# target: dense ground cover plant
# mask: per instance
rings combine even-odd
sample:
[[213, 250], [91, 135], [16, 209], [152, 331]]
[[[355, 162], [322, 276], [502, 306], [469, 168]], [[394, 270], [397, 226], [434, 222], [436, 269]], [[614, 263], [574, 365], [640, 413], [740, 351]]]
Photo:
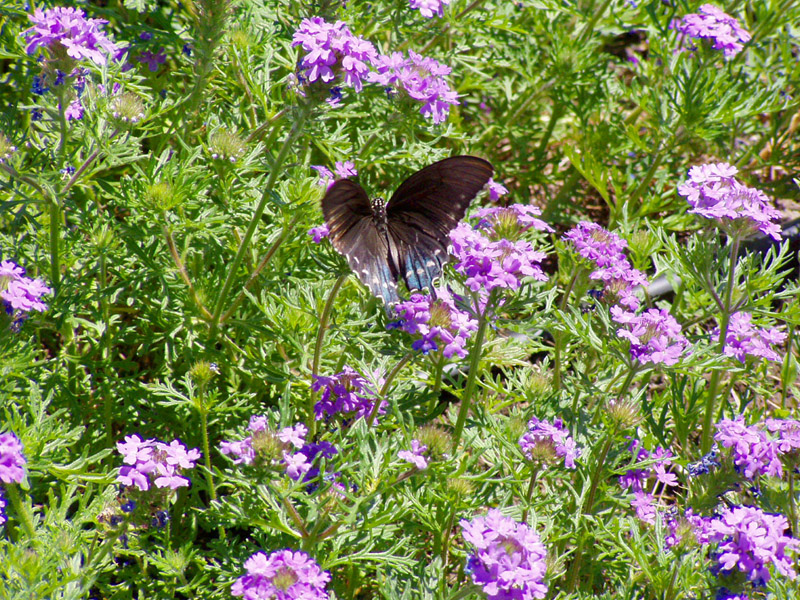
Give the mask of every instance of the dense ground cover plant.
[[[786, 225], [798, 216], [798, 5], [792, 0], [739, 2], [410, 0], [329, 2], [124, 0], [110, 3], [29, 4], [12, 0], [0, 7], [0, 307], [0, 580], [5, 598], [39, 598], [454, 599], [463, 598], [798, 598], [800, 423], [798, 415], [798, 234]], [[355, 178], [375, 196], [387, 196], [410, 172], [458, 153], [478, 155], [494, 163], [494, 176], [450, 238], [451, 260], [434, 292], [405, 290], [394, 308], [371, 296], [328, 241], [318, 201], [336, 178]]]

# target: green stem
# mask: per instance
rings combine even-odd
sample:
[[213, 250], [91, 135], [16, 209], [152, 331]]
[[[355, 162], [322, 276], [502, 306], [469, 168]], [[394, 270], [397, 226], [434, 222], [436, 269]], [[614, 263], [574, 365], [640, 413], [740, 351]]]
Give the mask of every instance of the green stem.
[[231, 317], [238, 306], [246, 297], [246, 292], [255, 282], [260, 274], [270, 261], [279, 248], [292, 231], [298, 220], [302, 216], [298, 213], [283, 230], [270, 247], [264, 257], [253, 271], [242, 289], [233, 301], [228, 309], [220, 318], [220, 323], [224, 323]]
[[[488, 316], [491, 310], [492, 302], [495, 293], [491, 293], [485, 304], [484, 310], [479, 312], [479, 322], [474, 344], [471, 351], [468, 377], [463, 398], [461, 403], [453, 436], [453, 441], [452, 448], [454, 453], [457, 450], [472, 400], [475, 391], [485, 335], [488, 323]], [[474, 306], [479, 307], [478, 297], [474, 296]]]
[[790, 523], [791, 531], [797, 533], [799, 524], [797, 519], [796, 502], [794, 487], [794, 468], [790, 469], [787, 469], [788, 479], [789, 510]]
[[[564, 336], [562, 332], [554, 330], [553, 334], [554, 340], [554, 355], [553, 359], [554, 363], [553, 383], [555, 391], [560, 391], [562, 386], [562, 364], [561, 355], [563, 347]], [[576, 268], [562, 297], [559, 308], [562, 312], [566, 312], [567, 305], [573, 289], [582, 269]]]
[[[733, 300], [733, 293], [736, 282], [736, 263], [740, 241], [738, 236], [734, 236], [731, 243], [729, 262], [729, 270], [726, 293], [724, 299], [721, 314], [719, 342], [717, 352], [724, 357], [724, 351]], [[701, 451], [703, 455], [707, 454], [711, 447], [713, 423], [717, 393], [722, 375], [722, 369], [716, 369], [712, 374], [709, 386], [708, 396], [706, 402], [701, 441]]]
[[390, 386], [393, 381], [402, 368], [414, 357], [415, 353], [412, 351], [407, 353], [395, 366], [389, 373], [385, 379], [384, 383], [379, 392], [379, 393], [367, 422], [368, 426], [371, 427], [377, 417], [377, 415], [381, 405], [387, 394]]
[[248, 250], [256, 229], [272, 193], [273, 188], [295, 139], [301, 132], [305, 121], [311, 110], [311, 104], [306, 104], [301, 107], [298, 115], [284, 141], [273, 164], [261, 198], [254, 212], [247, 230], [227, 274], [219, 295], [214, 309], [210, 326], [210, 331], [212, 338], [215, 334], [224, 305], [229, 296], [233, 282]]
[[522, 522], [526, 524], [528, 516], [534, 488], [539, 470], [532, 466], [530, 480], [525, 499], [526, 500], [526, 504], [522, 514]]
[[209, 494], [212, 501], [216, 499], [216, 493], [212, 470], [212, 463], [211, 459], [209, 438], [208, 431], [208, 408], [205, 403], [205, 392], [202, 390], [198, 392], [201, 394], [200, 401], [201, 432], [202, 434], [204, 455], [206, 470], [206, 476], [209, 489]]
[[434, 367], [434, 384], [432, 390], [432, 395], [428, 410], [429, 415], [433, 415], [439, 400], [442, 382], [444, 363], [445, 365], [446, 360], [441, 351], [434, 353], [435, 358], [436, 356]]
[[[324, 337], [328, 324], [334, 301], [340, 289], [350, 274], [339, 275], [333, 287], [329, 293], [321, 316], [314, 351], [312, 362], [311, 375], [312, 384], [319, 372], [319, 368]], [[307, 415], [307, 426], [312, 436], [315, 429], [314, 407], [315, 399], [315, 394], [311, 394], [310, 399], [310, 404]]]
[[14, 483], [5, 486], [5, 493], [7, 498], [11, 501], [18, 518], [22, 525], [28, 537], [32, 542], [35, 538], [35, 529], [32, 516], [27, 504], [23, 502], [19, 495], [18, 486]]
[[[651, 165], [648, 170], [642, 178], [639, 184], [630, 195], [627, 201], [631, 205], [639, 199], [650, 184], [654, 176], [656, 171], [661, 164], [664, 158], [664, 152], [658, 151]], [[612, 223], [608, 225], [611, 227]]]
[[596, 23], [603, 15], [610, 4], [612, 0], [605, 0], [598, 10], [595, 11], [580, 34], [580, 40], [588, 40], [590, 35], [593, 31]]
[[673, 600], [675, 596], [675, 585], [679, 571], [681, 561], [681, 557], [682, 556], [678, 555], [675, 560], [671, 578], [667, 589], [664, 595], [663, 600]]
[[111, 332], [110, 311], [108, 301], [105, 295], [105, 291], [107, 284], [107, 265], [105, 249], [102, 249], [99, 260], [99, 296], [104, 328], [102, 344], [102, 362], [105, 375], [103, 385], [104, 420], [106, 432], [107, 447], [111, 448], [114, 444], [113, 419], [113, 397], [111, 391], [110, 379], [112, 375], [112, 371], [110, 363], [111, 349]]
[[[604, 464], [611, 447], [613, 439], [613, 431], [607, 435], [606, 440], [599, 456], [593, 475], [588, 496], [581, 509], [579, 514], [580, 526], [582, 526], [582, 519], [583, 515], [590, 514], [593, 506]], [[584, 545], [586, 537], [582, 535], [576, 551], [575, 558], [571, 566], [569, 574], [566, 589], [570, 592], [574, 591], [581, 565]]]
[[49, 241], [49, 248], [51, 264], [50, 282], [57, 294], [60, 283], [60, 238], [62, 214], [58, 196], [54, 193], [51, 199], [50, 206]]

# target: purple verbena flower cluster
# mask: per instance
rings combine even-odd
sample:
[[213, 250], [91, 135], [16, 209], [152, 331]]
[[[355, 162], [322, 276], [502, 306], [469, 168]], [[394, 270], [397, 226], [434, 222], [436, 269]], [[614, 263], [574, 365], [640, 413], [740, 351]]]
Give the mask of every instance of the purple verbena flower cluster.
[[602, 281], [604, 286], [602, 298], [607, 304], [619, 304], [633, 310], [639, 308], [639, 300], [634, 293], [635, 287], [647, 285], [647, 278], [645, 274], [633, 268], [624, 253], [628, 244], [626, 240], [595, 223], [589, 222], [581, 222], [564, 235], [563, 239], [572, 242], [578, 254], [585, 259], [592, 262], [597, 268], [590, 273], [590, 279]]
[[680, 32], [694, 39], [707, 39], [713, 42], [713, 48], [717, 50], [723, 50], [726, 59], [732, 58], [743, 49], [743, 45], [751, 39], [751, 35], [741, 27], [738, 21], [712, 4], [705, 4], [699, 7], [698, 13], [685, 15], [679, 27]]
[[689, 179], [678, 187], [678, 193], [686, 198], [691, 208], [690, 212], [715, 221], [729, 236], [747, 236], [758, 230], [776, 240], [781, 240], [781, 228], [775, 221], [781, 218], [781, 213], [771, 205], [768, 197], [762, 192], [754, 188], [748, 188], [735, 179], [737, 168], [727, 163], [711, 163], [691, 167], [688, 173]]
[[34, 26], [23, 32], [27, 42], [26, 53], [31, 54], [40, 47], [49, 49], [53, 58], [60, 58], [64, 54], [77, 61], [88, 59], [101, 67], [107, 63], [107, 55], [117, 53], [118, 47], [100, 30], [107, 20], [87, 18], [82, 10], [70, 7], [56, 7], [44, 10], [37, 8], [29, 18]]
[[617, 332], [618, 336], [630, 342], [630, 354], [633, 359], [641, 363], [647, 363], [673, 365], [679, 361], [688, 343], [687, 339], [681, 334], [681, 326], [667, 310], [652, 308], [638, 315], [616, 306], [611, 306], [611, 313], [613, 320], [623, 325]]
[[524, 279], [529, 278], [546, 282], [547, 278], [539, 263], [546, 258], [546, 254], [535, 250], [530, 242], [523, 240], [513, 241], [503, 238], [493, 241], [482, 232], [465, 223], [461, 223], [450, 232], [452, 252], [456, 258], [455, 270], [466, 277], [465, 284], [472, 291], [484, 295], [496, 288], [515, 290], [521, 286]]
[[[744, 363], [747, 355], [761, 357], [771, 361], [780, 361], [782, 356], [770, 346], [782, 344], [787, 337], [787, 333], [780, 331], [778, 327], [766, 328], [755, 328], [752, 323], [752, 313], [738, 312], [731, 315], [726, 335], [724, 350], [725, 355], [735, 358]], [[720, 336], [718, 327], [713, 334]]]
[[304, 71], [303, 75], [310, 84], [319, 81], [326, 83], [332, 82], [338, 73], [344, 73], [344, 84], [359, 92], [363, 89], [363, 81], [370, 71], [369, 66], [378, 56], [373, 44], [352, 34], [347, 25], [342, 20], [330, 24], [320, 17], [313, 17], [302, 21], [293, 37], [292, 46], [301, 46], [306, 53], [301, 59], [300, 66]]
[[654, 461], [643, 468], [629, 469], [620, 479], [620, 485], [635, 494], [631, 504], [640, 520], [651, 525], [655, 524], [658, 505], [655, 497], [652, 491], [656, 486], [673, 487], [678, 484], [677, 476], [667, 470], [672, 464], [672, 454], [669, 450], [658, 447], [653, 452], [647, 451], [638, 440], [633, 440], [629, 448], [637, 463]]
[[398, 51], [388, 55], [380, 55], [372, 62], [375, 70], [369, 73], [368, 80], [381, 85], [388, 89], [398, 89], [405, 92], [411, 98], [422, 103], [420, 114], [431, 117], [434, 123], [444, 122], [448, 115], [450, 106], [459, 104], [457, 94], [450, 86], [445, 77], [450, 74], [451, 69], [432, 58], [427, 58], [410, 50], [408, 58]]
[[187, 451], [186, 446], [177, 439], [168, 444], [153, 438], [145, 440], [134, 434], [117, 443], [117, 449], [123, 457], [124, 466], [120, 467], [117, 481], [127, 487], [136, 488], [141, 491], [148, 491], [153, 484], [156, 488], [169, 488], [173, 490], [190, 485], [189, 478], [181, 475], [183, 471], [194, 467], [196, 462], [200, 457], [200, 450], [195, 448]]
[[548, 586], [543, 582], [546, 571], [546, 548], [541, 542], [538, 534], [527, 526], [501, 514], [498, 509], [490, 509], [485, 517], [475, 517], [471, 522], [465, 519], [460, 521], [464, 539], [475, 547], [475, 552], [468, 557], [467, 569], [475, 583], [481, 587], [489, 600], [526, 600], [534, 598], [545, 598]]
[[[376, 400], [376, 394], [370, 389], [367, 381], [349, 366], [345, 366], [341, 372], [331, 377], [321, 376], [315, 376], [312, 386], [314, 392], [322, 392], [321, 400], [316, 403], [314, 409], [317, 420], [331, 417], [338, 414], [347, 419], [356, 419], [369, 416], [372, 412]], [[381, 400], [381, 406], [378, 411], [379, 415], [384, 413], [386, 402]]]
[[444, 11], [444, 6], [449, 5], [451, 0], [409, 0], [411, 9], [415, 9], [419, 10], [421, 15], [427, 18], [431, 18], [435, 16], [443, 17]]
[[411, 450], [402, 450], [398, 452], [398, 458], [408, 462], [415, 466], [419, 470], [427, 469], [429, 457], [423, 456], [428, 452], [428, 447], [416, 439], [413, 439], [411, 443]]
[[268, 555], [264, 552], [259, 552], [248, 558], [244, 565], [247, 574], [238, 578], [230, 589], [233, 596], [242, 596], [247, 600], [328, 600], [327, 584], [330, 580], [330, 574], [321, 570], [318, 564], [304, 552], [286, 549], [274, 552]]
[[297, 481], [309, 481], [319, 476], [319, 469], [315, 464], [317, 458], [331, 459], [338, 452], [329, 442], [306, 443], [308, 430], [304, 424], [300, 423], [292, 427], [285, 427], [275, 432], [269, 426], [267, 416], [255, 415], [250, 418], [248, 428], [250, 435], [241, 440], [223, 441], [220, 445], [221, 453], [233, 457], [234, 464], [281, 469], [290, 479]]
[[24, 467], [27, 462], [23, 454], [23, 447], [21, 442], [17, 436], [12, 432], [8, 432], [0, 434], [0, 481], [6, 484], [13, 483], [21, 483], [25, 477]]
[[547, 223], [538, 218], [541, 214], [541, 209], [532, 205], [513, 204], [506, 207], [489, 207], [478, 210], [472, 217], [480, 219], [477, 229], [483, 229], [498, 237], [516, 238], [523, 232], [531, 228], [541, 231], [550, 232], [554, 231]]
[[443, 355], [448, 358], [456, 355], [462, 358], [466, 355], [466, 343], [470, 336], [478, 327], [477, 320], [455, 306], [454, 301], [446, 291], [442, 290], [437, 298], [417, 293], [411, 295], [409, 300], [396, 304], [394, 309], [400, 320], [392, 325], [412, 335], [420, 335], [421, 338], [413, 342], [412, 349], [426, 353], [442, 348]]
[[783, 515], [766, 513], [755, 507], [740, 506], [726, 508], [719, 516], [707, 520], [699, 539], [708, 544], [717, 544], [717, 571], [730, 572], [735, 569], [745, 574], [750, 581], [759, 586], [766, 584], [771, 577], [769, 566], [773, 565], [779, 573], [793, 580], [797, 577], [793, 567], [793, 561], [786, 553], [800, 551], [800, 542], [784, 532], [789, 528], [788, 520]]
[[0, 296], [6, 312], [11, 316], [14, 322], [14, 327], [18, 327], [31, 311], [45, 312], [47, 306], [41, 299], [46, 294], [51, 294], [52, 290], [40, 280], [26, 277], [24, 269], [11, 261], [1, 261], [0, 266]]
[[286, 427], [277, 432], [273, 432], [269, 427], [267, 416], [254, 415], [249, 419], [248, 430], [251, 434], [241, 440], [220, 442], [220, 453], [232, 456], [234, 464], [244, 464], [250, 466], [257, 462], [269, 464], [277, 464], [279, 454], [284, 455], [293, 447], [299, 450], [304, 444], [308, 430], [302, 423], [292, 427]]
[[724, 448], [730, 448], [732, 460], [737, 471], [749, 480], [762, 475], [778, 477], [783, 476], [783, 467], [780, 459], [781, 455], [792, 453], [800, 447], [800, 422], [793, 420], [785, 420], [769, 419], [765, 422], [749, 426], [745, 425], [744, 418], [741, 414], [737, 419], [724, 419], [716, 424], [715, 440]]
[[563, 457], [565, 468], [575, 469], [575, 459], [581, 455], [581, 450], [577, 446], [574, 440], [565, 428], [561, 419], [555, 419], [552, 424], [547, 420], [540, 420], [533, 416], [528, 423], [528, 431], [520, 437], [519, 444], [524, 455], [530, 460], [547, 456], [558, 457]]

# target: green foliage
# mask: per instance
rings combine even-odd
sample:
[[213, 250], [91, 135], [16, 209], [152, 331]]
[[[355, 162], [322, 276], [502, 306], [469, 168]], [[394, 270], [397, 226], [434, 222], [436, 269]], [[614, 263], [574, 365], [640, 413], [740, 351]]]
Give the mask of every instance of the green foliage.
[[[452, 600], [485, 596], [471, 579], [460, 523], [495, 507], [538, 533], [548, 550], [548, 599], [711, 599], [721, 585], [712, 572], [713, 549], [699, 543], [684, 519], [686, 508], [706, 517], [737, 503], [788, 516], [792, 534], [798, 531], [796, 472], [745, 480], [725, 454], [717, 471], [693, 478], [689, 469], [709, 451], [714, 422], [744, 414], [746, 423], [797, 416], [799, 315], [796, 247], [787, 242], [757, 253], [692, 213], [676, 189], [692, 165], [724, 161], [738, 167], [740, 180], [767, 193], [788, 218], [798, 199], [798, 7], [793, 0], [726, 3], [753, 39], [730, 61], [704, 41], [695, 50], [671, 22], [698, 9], [700, 2], [452, 1], [441, 18], [426, 19], [405, 0], [318, 2], [199, 0], [191, 2], [137, 0], [79, 6], [128, 52], [103, 66], [83, 59], [82, 118], [66, 121], [65, 108], [77, 97], [73, 82], [36, 95], [31, 88], [34, 76], [52, 75], [42, 49], [26, 54], [29, 5], [13, 0], [0, 9], [3, 104], [0, 131], [0, 260], [12, 260], [53, 288], [47, 310], [11, 327], [12, 315], [0, 315], [0, 434], [11, 430], [21, 439], [27, 461], [23, 483], [5, 483], [8, 520], [0, 537], [0, 580], [4, 598], [226, 598], [255, 551], [303, 550], [330, 573], [333, 599]], [[403, 179], [427, 164], [456, 154], [478, 154], [494, 163], [494, 180], [510, 189], [499, 205], [534, 204], [554, 232], [528, 231], [519, 238], [545, 254], [546, 282], [527, 278], [518, 290], [495, 292], [492, 315], [482, 314], [459, 273], [448, 265], [441, 279], [464, 296], [458, 306], [488, 320], [481, 337], [473, 330], [464, 357], [412, 351], [413, 337], [389, 326], [397, 319], [356, 278], [330, 243], [313, 244], [307, 231], [324, 223], [319, 205], [325, 189], [310, 166], [352, 161], [369, 196], [389, 197]], [[291, 39], [303, 18], [340, 19], [383, 54], [414, 51], [442, 62], [460, 101], [441, 125], [420, 114], [421, 102], [367, 82], [360, 93], [344, 85], [340, 106], [329, 105], [330, 89], [298, 81], [300, 52]], [[607, 300], [586, 295], [600, 285], [562, 233], [588, 219], [624, 237], [632, 266], [673, 286], [666, 296], [637, 291], [643, 309], [668, 309], [690, 342], [677, 364], [637, 363]], [[117, 478], [123, 462], [115, 444], [134, 434], [201, 449], [189, 486], [131, 509]], [[253, 465], [235, 464], [221, 444], [251, 435], [247, 421], [264, 414], [272, 431], [305, 423], [309, 441], [331, 443], [336, 449], [306, 482], [286, 477], [280, 455]], [[375, 419], [316, 419], [314, 377], [338, 374], [349, 366], [362, 375], [385, 408]], [[655, 485], [653, 521], [639, 520], [620, 477], [658, 463], [631, 450], [631, 440], [671, 450], [677, 486]], [[788, 333], [777, 361], [727, 356], [719, 337], [736, 311], [747, 311], [760, 329], [778, 326]], [[518, 441], [531, 417], [562, 421], [582, 451], [573, 470], [525, 456]], [[441, 445], [424, 471], [397, 457], [424, 434]], [[795, 583], [774, 570], [759, 598], [793, 598]], [[166, 57], [149, 70], [147, 52]], [[490, 206], [484, 194], [472, 204]]]

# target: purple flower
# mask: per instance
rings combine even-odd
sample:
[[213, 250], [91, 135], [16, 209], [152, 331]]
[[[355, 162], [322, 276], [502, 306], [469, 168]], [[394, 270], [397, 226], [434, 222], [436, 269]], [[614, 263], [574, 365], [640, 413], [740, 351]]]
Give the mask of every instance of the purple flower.
[[413, 439], [411, 443], [411, 450], [402, 450], [398, 452], [398, 458], [406, 461], [414, 465], [417, 469], [422, 470], [426, 469], [428, 465], [428, 458], [422, 455], [428, 452], [428, 447], [424, 445], [417, 439]]
[[521, 449], [528, 460], [533, 460], [538, 457], [547, 455], [563, 457], [565, 467], [575, 469], [575, 459], [581, 455], [581, 451], [576, 445], [574, 440], [565, 429], [561, 419], [555, 419], [551, 425], [549, 421], [533, 417], [528, 423], [528, 431], [522, 435], [519, 441]]
[[85, 58], [101, 66], [106, 64], [108, 54], [115, 54], [119, 48], [100, 30], [108, 21], [100, 19], [86, 19], [83, 10], [70, 7], [57, 7], [43, 11], [37, 8], [29, 18], [34, 25], [22, 33], [26, 38], [26, 52], [31, 55], [39, 47], [48, 48], [53, 58], [62, 57], [65, 51], [67, 56], [79, 61]]
[[480, 220], [477, 228], [484, 228], [501, 237], [508, 237], [512, 233], [516, 235], [533, 227], [540, 231], [553, 232], [554, 230], [545, 222], [537, 217], [541, 215], [541, 209], [531, 205], [513, 204], [507, 207], [491, 207], [478, 210], [473, 216]]
[[360, 92], [363, 86], [363, 80], [369, 72], [369, 65], [377, 56], [377, 52], [371, 43], [353, 35], [342, 20], [331, 24], [319, 17], [304, 19], [293, 37], [292, 46], [301, 45], [306, 54], [301, 58], [300, 65], [304, 71], [303, 76], [310, 84], [320, 80], [326, 84], [332, 82], [338, 73], [344, 73], [344, 84]]
[[680, 32], [694, 39], [707, 39], [713, 41], [713, 48], [717, 50], [723, 50], [726, 59], [732, 58], [743, 49], [743, 45], [751, 39], [750, 34], [741, 27], [737, 20], [711, 4], [704, 4], [699, 9], [698, 13], [684, 16], [679, 27]]
[[[509, 190], [504, 186], [500, 183], [496, 182], [491, 178], [490, 178], [487, 184], [489, 191], [491, 201], [497, 201], [501, 195], [508, 194]], [[537, 214], [541, 214], [540, 210]], [[515, 206], [521, 206], [520, 204]]]
[[594, 263], [599, 267], [610, 267], [627, 260], [624, 253], [628, 245], [627, 241], [616, 234], [605, 229], [596, 223], [588, 222], [581, 222], [564, 235], [563, 239], [571, 242], [580, 256]]
[[0, 299], [5, 305], [6, 312], [10, 314], [17, 323], [21, 322], [32, 311], [44, 312], [48, 307], [42, 300], [43, 295], [52, 294], [52, 289], [48, 287], [39, 279], [31, 279], [23, 275], [26, 271], [11, 261], [1, 261], [0, 266]]
[[676, 486], [678, 482], [677, 477], [666, 469], [672, 466], [672, 452], [658, 446], [653, 452], [646, 450], [638, 440], [633, 440], [629, 448], [634, 457], [636, 463], [648, 462], [643, 468], [636, 468], [628, 469], [625, 474], [620, 477], [620, 486], [633, 492], [634, 496], [631, 504], [640, 520], [651, 525], [655, 524], [658, 506], [652, 490]]
[[633, 268], [624, 253], [628, 242], [616, 234], [608, 231], [597, 224], [588, 222], [581, 222], [562, 238], [571, 242], [580, 256], [591, 262], [597, 267], [590, 275], [590, 279], [603, 281], [604, 287], [601, 297], [607, 305], [619, 304], [635, 311], [639, 306], [639, 301], [634, 292], [635, 287], [646, 285], [647, 281], [645, 274]]
[[337, 180], [356, 176], [357, 171], [352, 161], [336, 161], [334, 167], [334, 172], [322, 165], [314, 165], [310, 167], [317, 171], [319, 178], [317, 184], [320, 187], [327, 189]]
[[419, 10], [421, 15], [427, 18], [431, 18], [435, 15], [439, 17], [443, 17], [444, 11], [444, 6], [450, 4], [450, 0], [409, 0], [411, 9], [415, 9]]
[[182, 470], [192, 468], [200, 457], [199, 449], [188, 450], [178, 439], [168, 444], [153, 438], [144, 441], [137, 435], [132, 435], [117, 443], [117, 449], [123, 457], [124, 466], [120, 467], [117, 481], [128, 487], [137, 488], [141, 491], [148, 491], [153, 484], [157, 488], [169, 488], [173, 490], [190, 485], [188, 478], [181, 475]]
[[443, 355], [448, 358], [456, 355], [462, 358], [466, 355], [466, 343], [470, 336], [478, 327], [478, 322], [467, 313], [457, 308], [449, 294], [442, 289], [435, 299], [419, 293], [412, 294], [408, 301], [401, 302], [395, 305], [394, 309], [400, 321], [391, 325], [413, 335], [422, 335], [412, 345], [413, 349], [425, 353], [442, 348]]
[[735, 420], [725, 419], [715, 425], [716, 429], [715, 439], [723, 448], [731, 448], [731, 453], [735, 467], [746, 479], [752, 479], [757, 476], [762, 475], [781, 477], [783, 472], [782, 465], [778, 457], [778, 444], [768, 438], [762, 428], [756, 425], [747, 427], [744, 422], [744, 417], [740, 415]]
[[137, 58], [138, 62], [145, 64], [147, 64], [149, 71], [153, 72], [157, 72], [160, 65], [165, 63], [167, 57], [165, 49], [161, 48], [156, 54], [150, 51], [142, 51]]
[[677, 364], [689, 341], [682, 335], [680, 324], [664, 309], [650, 309], [638, 315], [616, 306], [610, 308], [613, 320], [624, 325], [616, 331], [618, 336], [629, 341], [631, 357], [641, 363], [647, 363], [672, 365]]
[[[782, 357], [770, 346], [781, 344], [786, 340], [787, 333], [781, 331], [776, 327], [759, 329], [752, 325], [752, 314], [743, 312], [738, 312], [731, 315], [729, 325], [727, 330], [724, 351], [725, 355], [733, 357], [744, 363], [747, 355], [760, 357], [773, 361], [780, 361]], [[715, 335], [719, 336], [719, 329], [715, 329]]]
[[0, 434], [0, 480], [4, 483], [21, 483], [25, 475], [24, 467], [27, 462], [23, 454], [23, 447], [21, 442], [17, 436], [12, 432], [9, 432]]
[[275, 433], [269, 426], [267, 417], [262, 415], [252, 415], [248, 425], [249, 435], [242, 440], [224, 441], [220, 443], [220, 453], [233, 457], [233, 464], [268, 466], [275, 466], [287, 469], [291, 468], [291, 461], [286, 457], [291, 455], [291, 450], [301, 448], [304, 444], [308, 431], [305, 425], [301, 423], [291, 427], [285, 427]]
[[769, 566], [774, 565], [778, 572], [792, 580], [796, 577], [792, 559], [786, 555], [787, 551], [797, 552], [800, 547], [798, 540], [784, 534], [789, 526], [787, 519], [782, 515], [767, 514], [755, 507], [740, 506], [724, 509], [721, 515], [707, 522], [706, 543], [716, 543], [718, 548], [716, 556], [718, 563], [718, 569], [724, 572], [736, 570], [746, 574], [747, 578], [756, 585], [765, 585], [771, 577]]
[[84, 109], [79, 99], [75, 99], [68, 105], [64, 112], [66, 120], [79, 120], [83, 117], [84, 113]]
[[781, 455], [788, 454], [792, 454], [797, 455], [800, 448], [800, 421], [789, 419], [784, 420], [770, 418], [765, 421], [765, 428], [774, 435], [778, 451]]
[[730, 236], [746, 236], [753, 233], [757, 230], [777, 240], [781, 239], [781, 227], [773, 221], [780, 219], [781, 213], [770, 205], [768, 197], [762, 192], [754, 188], [748, 188], [733, 178], [738, 169], [726, 163], [710, 163], [689, 168], [689, 180], [678, 187], [678, 193], [686, 198], [692, 209], [688, 211], [713, 220]]
[[[321, 399], [316, 403], [314, 409], [317, 420], [339, 414], [343, 415], [347, 419], [356, 419], [369, 416], [372, 412], [377, 395], [369, 388], [367, 381], [352, 368], [345, 366], [341, 372], [331, 377], [315, 376], [311, 389], [315, 392], [322, 391]], [[383, 414], [386, 402], [382, 400], [379, 414]]]
[[530, 242], [522, 240], [514, 242], [504, 238], [493, 242], [481, 232], [464, 223], [461, 223], [449, 233], [453, 251], [457, 260], [454, 266], [455, 270], [466, 277], [465, 284], [471, 291], [485, 294], [496, 288], [515, 290], [521, 286], [523, 279], [530, 278], [546, 282], [547, 278], [539, 264], [547, 255], [534, 250]]
[[[286, 474], [292, 479], [296, 481], [301, 480], [305, 482], [316, 479], [320, 473], [320, 468], [314, 464], [322, 460], [328, 461], [336, 455], [338, 451], [332, 444], [326, 441], [322, 441], [315, 443], [307, 443], [294, 454], [284, 452], [284, 460], [286, 464]], [[336, 479], [337, 473], [328, 472], [325, 476], [326, 480]], [[311, 492], [316, 488], [316, 484], [307, 486], [307, 491]]]
[[446, 81], [445, 76], [450, 74], [451, 69], [431, 58], [427, 58], [409, 50], [409, 57], [405, 58], [401, 53], [395, 52], [390, 55], [380, 55], [372, 61], [375, 71], [370, 72], [367, 77], [368, 80], [390, 89], [398, 89], [404, 91], [411, 98], [423, 103], [420, 113], [431, 118], [437, 124], [446, 121], [450, 106], [459, 104], [457, 94]]
[[311, 228], [307, 233], [312, 237], [313, 242], [318, 244], [321, 243], [322, 239], [328, 237], [330, 233], [327, 223], [323, 225]]
[[475, 517], [472, 521], [460, 520], [464, 539], [475, 547], [474, 553], [468, 557], [467, 570], [476, 584], [480, 585], [489, 600], [519, 600], [535, 598], [545, 598], [548, 589], [544, 581], [546, 571], [546, 550], [537, 533], [531, 530], [526, 524], [518, 523], [509, 517], [505, 517], [496, 509], [490, 509], [485, 517]]
[[318, 564], [304, 552], [286, 549], [267, 554], [263, 552], [256, 553], [247, 559], [244, 566], [247, 574], [238, 578], [230, 589], [233, 596], [244, 596], [245, 600], [328, 600], [329, 596], [325, 589], [330, 579], [330, 574], [321, 570]]

